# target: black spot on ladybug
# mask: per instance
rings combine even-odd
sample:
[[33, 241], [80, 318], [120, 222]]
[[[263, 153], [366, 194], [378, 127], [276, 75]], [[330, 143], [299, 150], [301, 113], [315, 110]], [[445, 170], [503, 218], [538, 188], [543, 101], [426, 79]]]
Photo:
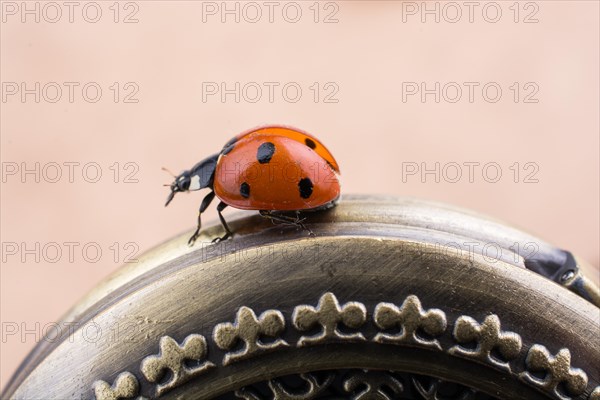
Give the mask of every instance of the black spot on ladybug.
[[244, 182], [240, 185], [240, 195], [245, 198], [249, 198], [250, 194], [250, 187], [248, 183]]
[[275, 151], [275, 146], [273, 143], [269, 142], [265, 142], [259, 146], [257, 153], [257, 159], [259, 163], [264, 164], [269, 162], [273, 156], [273, 155]]
[[309, 198], [312, 195], [313, 191], [313, 185], [312, 181], [308, 178], [304, 178], [300, 180], [298, 184], [300, 196], [305, 199]]
[[309, 148], [314, 149], [316, 148], [316, 143], [312, 140], [309, 138], [305, 138], [305, 143]]

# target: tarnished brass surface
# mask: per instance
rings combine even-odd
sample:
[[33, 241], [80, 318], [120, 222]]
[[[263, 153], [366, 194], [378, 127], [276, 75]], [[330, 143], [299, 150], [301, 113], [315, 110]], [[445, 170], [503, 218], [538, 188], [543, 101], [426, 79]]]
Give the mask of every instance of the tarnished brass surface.
[[502, 223], [444, 205], [409, 199], [353, 196], [344, 198], [335, 209], [308, 216], [306, 223], [316, 236], [286, 225], [275, 225], [255, 214], [243, 213], [229, 223], [237, 234], [233, 239], [214, 245], [209, 240], [222, 234], [218, 225], [206, 229], [194, 248], [187, 247], [188, 232], [148, 252], [136, 265], [125, 267], [97, 288], [64, 317], [79, 327], [72, 335], [54, 343], [42, 341], [13, 378], [2, 398], [35, 399], [129, 399], [151, 398], [228, 399], [313, 399], [320, 398], [385, 399], [402, 398], [599, 399], [600, 319], [598, 288], [576, 269], [558, 270], [557, 283], [525, 267], [563, 264], [565, 252]]

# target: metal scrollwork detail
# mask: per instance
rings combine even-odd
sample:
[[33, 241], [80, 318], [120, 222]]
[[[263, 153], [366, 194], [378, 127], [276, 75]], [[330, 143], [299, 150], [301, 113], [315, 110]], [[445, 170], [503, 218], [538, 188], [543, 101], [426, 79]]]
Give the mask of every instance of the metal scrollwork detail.
[[382, 371], [374, 371], [364, 370], [352, 373], [348, 378], [344, 380], [344, 390], [348, 393], [353, 393], [352, 400], [391, 400], [395, 398], [403, 392], [404, 388], [402, 383], [388, 372]]
[[[424, 400], [440, 400], [448, 398], [447, 396], [442, 396], [440, 393], [441, 388], [446, 382], [440, 379], [433, 379], [426, 389], [425, 385], [415, 376], [411, 377], [412, 385]], [[460, 386], [459, 392], [453, 396], [453, 399], [458, 400], [470, 400], [475, 399], [478, 393], [476, 390], [468, 387]]]
[[[219, 348], [223, 350], [231, 350], [239, 341], [243, 341], [243, 346], [240, 350], [228, 353], [224, 356], [223, 365], [227, 365], [234, 362], [248, 358], [260, 351], [272, 350], [284, 346], [289, 346], [286, 341], [277, 337], [285, 330], [285, 320], [283, 314], [277, 310], [267, 310], [257, 317], [253, 310], [247, 307], [241, 307], [238, 311], [234, 323], [223, 323], [219, 324], [214, 328], [213, 335], [213, 339]], [[276, 338], [272, 343], [266, 343], [261, 340], [264, 336]]]
[[[569, 350], [565, 348], [559, 350], [556, 356], [552, 355], [545, 346], [536, 344], [531, 347], [526, 358], [526, 363], [527, 371], [522, 373], [521, 377], [528, 382], [551, 394], [556, 398], [561, 399], [571, 399], [561, 394], [558, 389], [559, 385], [564, 384], [565, 389], [573, 396], [577, 396], [582, 394], [587, 386], [588, 380], [587, 375], [580, 368], [571, 368], [571, 355]], [[531, 372], [542, 372], [546, 375], [542, 378], [534, 376]]]
[[[170, 336], [163, 336], [159, 342], [160, 352], [143, 358], [139, 371], [148, 381], [156, 384], [155, 396], [158, 396], [217, 366], [224, 366], [267, 352], [290, 346], [286, 340], [293, 338], [296, 347], [335, 342], [365, 342], [367, 332], [372, 332], [373, 326], [367, 326], [368, 314], [365, 304], [354, 301], [340, 303], [334, 293], [326, 292], [320, 297], [316, 306], [303, 304], [295, 307], [291, 317], [293, 327], [304, 334], [296, 341], [298, 333], [286, 328], [288, 322], [280, 310], [270, 309], [257, 316], [251, 308], [243, 306], [238, 309], [234, 321], [215, 325], [211, 337], [215, 345], [226, 352], [221, 361], [209, 360], [207, 339], [199, 334], [191, 334], [180, 344]], [[526, 383], [555, 398], [563, 400], [587, 394], [588, 377], [583, 370], [571, 367], [571, 352], [565, 347], [553, 356], [544, 345], [534, 344], [525, 353], [520, 335], [509, 331], [502, 331], [499, 316], [487, 315], [481, 323], [469, 316], [462, 315], [455, 320], [451, 334], [455, 344], [447, 350], [449, 354], [485, 363], [514, 374]], [[249, 400], [263, 400], [266, 392], [269, 399], [309, 400], [327, 396], [350, 396], [354, 400], [378, 399], [385, 400], [395, 398], [399, 395], [430, 400], [447, 398], [449, 387], [455, 400], [472, 399], [483, 394], [473, 389], [434, 378], [388, 371], [342, 370], [336, 372], [319, 372], [278, 378], [242, 388], [228, 395]], [[372, 322], [380, 330], [372, 337], [375, 343], [417, 346], [441, 350], [442, 336], [447, 335], [449, 322], [444, 311], [436, 308], [424, 309], [417, 295], [409, 295], [400, 303], [378, 303], [373, 311]], [[112, 385], [102, 380], [95, 381], [92, 386], [97, 400], [145, 399], [139, 395], [141, 382], [132, 373], [125, 371], [116, 377]], [[512, 372], [510, 363], [518, 358], [523, 365], [514, 367], [525, 371], [517, 374]], [[596, 387], [588, 396], [587, 400], [600, 400], [600, 387]]]
[[295, 307], [292, 318], [294, 326], [301, 331], [306, 331], [318, 324], [322, 327], [321, 332], [312, 336], [302, 336], [298, 342], [298, 346], [310, 345], [329, 340], [366, 340], [361, 332], [353, 333], [343, 333], [337, 328], [340, 323], [350, 328], [357, 329], [361, 327], [366, 321], [367, 311], [363, 304], [356, 302], [348, 302], [342, 306], [336, 297], [333, 293], [327, 292], [320, 299], [316, 308], [309, 305], [303, 305]]
[[[156, 393], [159, 395], [184, 383], [193, 377], [207, 371], [216, 365], [209, 361], [203, 361], [207, 354], [207, 344], [204, 336], [196, 334], [192, 334], [185, 338], [181, 345], [171, 337], [167, 336], [162, 337], [159, 344], [160, 350], [159, 355], [152, 355], [143, 359], [141, 365], [141, 371], [148, 381], [153, 382], [159, 382], [164, 376], [167, 371], [171, 371], [171, 379], [165, 383], [161, 383], [157, 384]], [[190, 367], [185, 362], [195, 362], [197, 365]]]
[[[330, 372], [325, 379], [321, 382], [312, 374], [300, 374], [300, 378], [307, 384], [307, 389], [301, 393], [296, 392], [286, 388], [282, 383], [275, 380], [271, 380], [268, 382], [268, 386], [272, 393], [272, 400], [309, 400], [316, 399], [332, 384], [335, 374]], [[247, 400], [263, 400], [263, 398], [255, 391], [249, 388], [243, 388], [235, 392], [236, 397]]]
[[[521, 337], [517, 334], [513, 332], [506, 332], [501, 330], [500, 320], [497, 315], [492, 314], [487, 316], [481, 325], [473, 318], [466, 316], [462, 316], [457, 319], [454, 328], [453, 335], [456, 341], [464, 344], [476, 342], [476, 347], [473, 349], [467, 348], [461, 345], [456, 345], [449, 350], [450, 353], [480, 360], [491, 364], [497, 367], [510, 371], [509, 361], [513, 360], [519, 355], [522, 345]], [[494, 349], [496, 352], [492, 356]]]
[[[96, 400], [109, 400], [130, 399], [135, 397], [139, 391], [139, 383], [137, 378], [131, 373], [126, 371], [119, 374], [112, 385], [102, 380], [94, 382], [93, 387]], [[144, 399], [142, 397], [138, 397], [138, 400]]]
[[[417, 296], [409, 295], [399, 309], [395, 304], [387, 303], [379, 303], [375, 309], [374, 320], [376, 325], [383, 330], [399, 327], [402, 330], [397, 334], [378, 333], [373, 340], [382, 343], [388, 342], [393, 343], [404, 343], [415, 344], [430, 347], [434, 347], [441, 350], [441, 346], [435, 337], [439, 336], [445, 332], [447, 325], [446, 316], [444, 312], [438, 309], [434, 309], [424, 310]], [[434, 338], [426, 338], [419, 335], [420, 329]]]
[[246, 400], [314, 400], [318, 399], [377, 400], [405, 399], [410, 400], [496, 400], [496, 398], [463, 385], [427, 376], [395, 371], [355, 369], [342, 369], [326, 371], [315, 371], [301, 375], [296, 374], [283, 376], [264, 382], [257, 382], [234, 392], [230, 392], [220, 396], [214, 400], [230, 400], [234, 398], [240, 398]]

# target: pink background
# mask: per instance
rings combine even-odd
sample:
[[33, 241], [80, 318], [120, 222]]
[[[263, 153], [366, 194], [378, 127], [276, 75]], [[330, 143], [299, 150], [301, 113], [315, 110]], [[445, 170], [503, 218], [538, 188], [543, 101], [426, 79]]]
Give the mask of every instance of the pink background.
[[[220, 149], [233, 134], [266, 123], [290, 124], [314, 133], [331, 149], [341, 166], [344, 193], [407, 195], [441, 201], [482, 212], [519, 227], [598, 265], [599, 219], [599, 20], [598, 1], [538, 1], [515, 17], [513, 2], [497, 2], [503, 16], [494, 24], [495, 10], [480, 2], [469, 23], [469, 9], [463, 6], [461, 19], [452, 24], [456, 11], [439, 2], [440, 22], [432, 15], [410, 14], [420, 3], [348, 1], [320, 3], [317, 23], [313, 2], [297, 2], [303, 14], [295, 24], [294, 7], [281, 2], [274, 10], [272, 24], [262, 2], [262, 19], [252, 24], [256, 12], [240, 2], [240, 22], [232, 15], [203, 15], [203, 7], [222, 4], [187, 1], [138, 1], [127, 7], [121, 2], [117, 24], [111, 2], [98, 2], [103, 14], [97, 24], [84, 21], [81, 2], [70, 24], [66, 6], [59, 22], [35, 21], [31, 14], [21, 22], [20, 6], [16, 16], [4, 9], [1, 31], [1, 82], [26, 82], [29, 88], [57, 81], [64, 94], [55, 104], [48, 101], [56, 93], [49, 90], [37, 104], [31, 94], [22, 102], [19, 95], [6, 95], [1, 104], [1, 154], [4, 173], [14, 163], [32, 168], [37, 161], [54, 178], [53, 162], [62, 165], [62, 180], [36, 183], [32, 174], [3, 176], [1, 199], [1, 242], [34, 248], [36, 242], [50, 251], [36, 263], [33, 255], [2, 255], [0, 308], [4, 334], [8, 324], [37, 333], [2, 337], [0, 382], [3, 386], [47, 326], [123, 262], [125, 255], [139, 247], [138, 254], [176, 234], [191, 229], [203, 194], [179, 195], [166, 210], [163, 206], [170, 177], [159, 169], [164, 166], [178, 172]], [[203, 102], [203, 82], [226, 82], [229, 89], [255, 81], [263, 90], [262, 98], [253, 104], [254, 91], [247, 91], [237, 103], [233, 97], [208, 96]], [[454, 104], [447, 99], [456, 95], [451, 86], [437, 104], [434, 95], [403, 97], [403, 82], [426, 82], [428, 88], [455, 82], [463, 88], [463, 97]], [[453, 184], [441, 174], [439, 183], [433, 174], [402, 177], [403, 161], [428, 167], [463, 164], [463, 178]], [[81, 86], [94, 81], [102, 88], [102, 98], [94, 104], [82, 98]], [[85, 261], [80, 251], [85, 243], [97, 243], [103, 255], [97, 263]], [[103, 177], [95, 184], [82, 178], [82, 165], [97, 162]], [[483, 99], [481, 88], [491, 81], [500, 86], [503, 95], [496, 103]], [[283, 97], [281, 88], [290, 81], [302, 89], [302, 97], [295, 103]], [[483, 176], [481, 166], [494, 162], [501, 166], [502, 178], [493, 184], [494, 170]], [[137, 85], [136, 103], [123, 103], [127, 82]], [[50, 243], [60, 243], [63, 253], [58, 262], [51, 262]], [[479, 82], [471, 103], [464, 82]], [[65, 82], [79, 82], [71, 104]], [[72, 184], [64, 162], [78, 162]], [[467, 162], [481, 163], [469, 183]], [[537, 86], [536, 103], [526, 103], [523, 98]], [[65, 242], [78, 242], [72, 263]], [[272, 103], [265, 82], [277, 82]], [[123, 18], [133, 11], [138, 23], [122, 23]], [[115, 104], [113, 82], [120, 86], [120, 97]], [[211, 207], [204, 221], [214, 220], [217, 212]], [[521, 89], [518, 103], [513, 99], [515, 84]], [[335, 103], [323, 101], [336, 88]], [[132, 171], [137, 183], [122, 182]], [[47, 19], [55, 18], [55, 10], [45, 9]], [[525, 182], [532, 171], [538, 183]], [[447, 178], [453, 178], [455, 170], [446, 167]], [[519, 163], [519, 175], [515, 181], [514, 164]], [[523, 23], [531, 13], [537, 22]], [[87, 180], [94, 177], [93, 169], [88, 169]], [[114, 242], [120, 250], [115, 262]], [[115, 162], [121, 175], [115, 179]], [[318, 85], [319, 99], [313, 98]]]

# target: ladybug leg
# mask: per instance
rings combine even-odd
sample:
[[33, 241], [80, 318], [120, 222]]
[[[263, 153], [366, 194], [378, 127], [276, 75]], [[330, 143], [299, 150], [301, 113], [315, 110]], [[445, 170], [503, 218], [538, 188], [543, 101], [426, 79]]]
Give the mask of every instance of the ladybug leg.
[[197, 222], [197, 228], [192, 237], [188, 240], [188, 244], [189, 246], [193, 246], [193, 245], [197, 239], [198, 238], [201, 227], [201, 215], [208, 207], [214, 198], [215, 197], [215, 193], [214, 192], [210, 192], [210, 193], [206, 195], [202, 201], [199, 211]]
[[301, 218], [300, 213], [300, 211], [298, 210], [295, 211], [296, 215], [296, 222], [301, 223], [305, 221], [307, 219], [305, 218]]
[[314, 236], [314, 233], [304, 224], [305, 218], [300, 218], [300, 212], [296, 210], [296, 218], [280, 214], [278, 214], [268, 210], [260, 210], [259, 212], [261, 216], [270, 219], [272, 223], [279, 222], [285, 224], [293, 225], [301, 227], [303, 230], [308, 231], [310, 236]]
[[228, 226], [222, 214], [222, 212], [227, 206], [227, 204], [221, 201], [217, 207], [218, 214], [221, 222], [223, 226], [226, 231], [226, 233], [224, 236], [215, 238], [212, 242], [214, 243], [218, 243], [229, 238], [229, 237], [233, 236], [233, 233]]
[[306, 219], [300, 219], [298, 210], [296, 213], [296, 218], [281, 214], [279, 214], [269, 210], [260, 210], [259, 212], [261, 216], [270, 219], [273, 224], [277, 223], [276, 222], [284, 224], [295, 225], [302, 227], [303, 229], [307, 229], [302, 222]]
[[300, 212], [301, 214], [300, 210], [296, 210], [296, 221], [304, 230], [308, 232], [309, 236], [314, 237], [316, 236], [312, 230], [306, 227], [303, 223], [306, 219], [306, 217], [302, 218], [301, 219]]

